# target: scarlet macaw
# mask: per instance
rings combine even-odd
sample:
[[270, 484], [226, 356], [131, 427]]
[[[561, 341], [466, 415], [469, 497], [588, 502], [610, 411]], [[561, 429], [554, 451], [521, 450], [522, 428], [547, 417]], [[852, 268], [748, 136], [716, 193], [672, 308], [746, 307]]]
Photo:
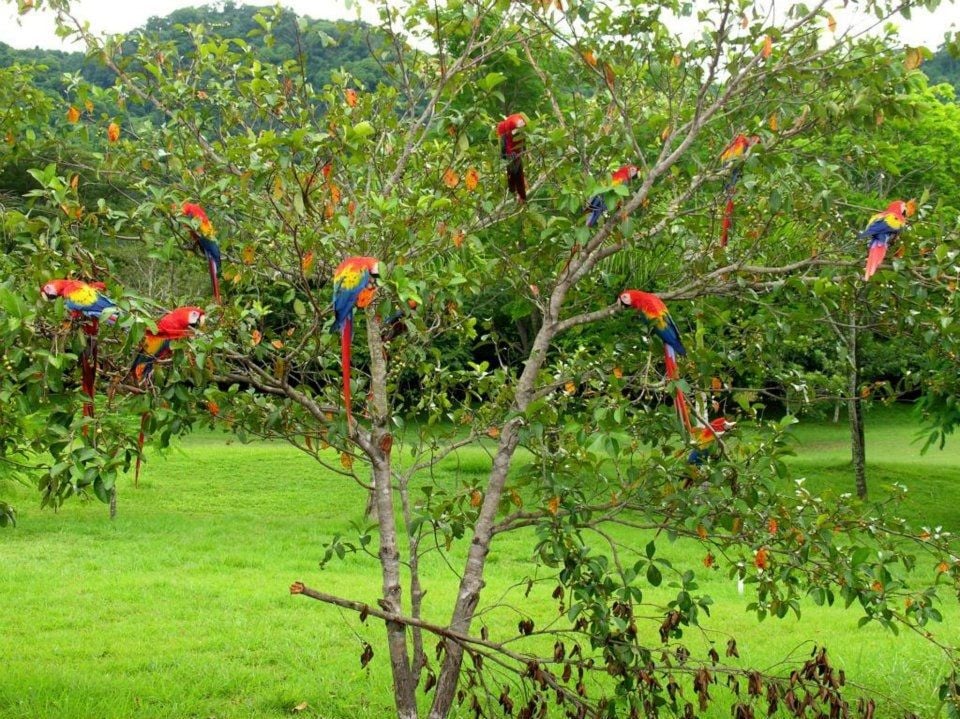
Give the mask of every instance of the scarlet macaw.
[[858, 238], [869, 238], [869, 246], [864, 278], [865, 281], [870, 279], [882, 263], [889, 244], [898, 237], [906, 225], [907, 203], [901, 200], [897, 200], [890, 203], [885, 211], [873, 215], [866, 229], [859, 233]]
[[699, 466], [711, 455], [716, 439], [735, 427], [736, 423], [728, 420], [724, 417], [718, 417], [704, 427], [698, 427], [694, 432], [694, 438], [697, 444], [688, 457], [688, 464]]
[[[636, 290], [626, 290], [619, 295], [619, 300], [622, 305], [639, 311], [644, 321], [663, 342], [667, 378], [671, 380], [679, 380], [679, 372], [676, 357], [685, 355], [686, 351], [680, 339], [679, 331], [662, 300], [654, 294]], [[682, 424], [689, 433], [691, 429], [687, 400], [681, 389], [677, 388], [675, 398], [675, 406]]]
[[[166, 359], [172, 356], [171, 344], [173, 340], [189, 338], [195, 329], [203, 325], [205, 318], [205, 313], [201, 308], [193, 306], [185, 306], [177, 308], [163, 316], [157, 323], [157, 333], [148, 330], [145, 334], [141, 347], [130, 370], [138, 384], [151, 378], [156, 361]], [[135, 469], [135, 487], [138, 483], [146, 426], [150, 412], [144, 412], [141, 417], [141, 424], [138, 439], [138, 452]]]
[[[587, 207], [587, 215], [586, 226], [591, 228], [595, 226], [601, 216], [608, 208], [603, 193], [599, 193], [591, 198]], [[625, 164], [612, 174], [612, 186], [628, 183], [638, 175], [638, 168], [632, 164]]]
[[[728, 237], [733, 218], [735, 186], [742, 172], [742, 164], [738, 164], [732, 171], [725, 187], [727, 199], [722, 222], [721, 239], [720, 243], [722, 247], [726, 247], [728, 243]], [[759, 136], [747, 136], [741, 133], [737, 135], [721, 154], [720, 159], [725, 167], [744, 159], [752, 146], [760, 141]]]
[[524, 113], [514, 113], [498, 123], [496, 130], [501, 142], [501, 155], [502, 159], [508, 160], [507, 171], [507, 180], [508, 190], [516, 194], [519, 201], [526, 203], [526, 190], [522, 159], [524, 151], [524, 139], [520, 131], [526, 126], [528, 119]]
[[106, 289], [103, 283], [88, 283], [76, 280], [56, 279], [45, 283], [41, 289], [42, 296], [50, 301], [62, 296], [74, 319], [87, 318], [82, 327], [88, 338], [81, 356], [82, 388], [89, 398], [83, 407], [83, 416], [93, 417], [96, 374], [98, 358], [98, 347], [97, 336], [99, 328], [99, 319], [104, 312], [108, 312], [107, 321], [112, 324], [116, 321], [116, 305], [101, 292]]
[[199, 234], [192, 226], [189, 231], [197, 245], [206, 257], [215, 299], [219, 305], [221, 301], [219, 285], [219, 279], [221, 264], [221, 254], [219, 246], [214, 238], [215, 232], [211, 222], [204, 210], [199, 204], [184, 202], [182, 206], [182, 211], [185, 216], [199, 221]]
[[379, 276], [379, 262], [376, 258], [363, 256], [347, 257], [335, 270], [333, 277], [334, 285], [333, 303], [335, 318], [332, 331], [341, 333], [341, 356], [343, 379], [343, 397], [349, 428], [352, 418], [350, 384], [351, 350], [354, 308], [365, 308], [371, 303], [376, 291], [376, 281]]

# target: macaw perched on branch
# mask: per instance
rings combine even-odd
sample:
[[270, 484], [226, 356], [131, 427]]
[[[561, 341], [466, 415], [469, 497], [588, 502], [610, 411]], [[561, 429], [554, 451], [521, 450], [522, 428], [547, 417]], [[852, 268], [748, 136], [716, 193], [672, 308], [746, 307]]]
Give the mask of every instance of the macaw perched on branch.
[[698, 467], [712, 454], [717, 438], [736, 427], [736, 423], [728, 420], [724, 417], [718, 417], [705, 426], [698, 427], [694, 430], [693, 435], [697, 446], [691, 451], [687, 463]]
[[[679, 380], [679, 372], [676, 357], [685, 355], [686, 351], [680, 339], [679, 331], [662, 300], [654, 294], [636, 290], [626, 290], [619, 295], [619, 300], [622, 305], [637, 310], [645, 322], [663, 342], [667, 378], [671, 380]], [[682, 425], [689, 432], [691, 428], [687, 400], [681, 389], [677, 388], [675, 398], [675, 406]]]
[[[599, 193], [591, 198], [586, 209], [587, 215], [586, 226], [591, 228], [595, 226], [604, 212], [608, 209], [603, 193]], [[612, 185], [616, 186], [622, 184], [627, 184], [632, 180], [638, 176], [639, 171], [636, 165], [630, 164], [625, 164], [612, 174], [611, 179]]]
[[[171, 341], [190, 337], [196, 329], [202, 326], [205, 320], [205, 313], [201, 308], [193, 306], [186, 306], [177, 308], [163, 316], [157, 323], [156, 333], [148, 330], [145, 334], [141, 347], [128, 374], [133, 374], [137, 384], [151, 378], [156, 361], [167, 359], [172, 356]], [[138, 439], [138, 452], [135, 469], [135, 486], [138, 485], [146, 426], [150, 412], [144, 412], [141, 417], [141, 424]]]
[[335, 318], [332, 331], [341, 333], [341, 356], [343, 380], [343, 396], [349, 429], [352, 419], [350, 383], [351, 349], [354, 312], [356, 308], [365, 308], [371, 303], [376, 291], [376, 282], [379, 277], [379, 262], [376, 258], [363, 256], [347, 257], [334, 271], [333, 280], [334, 284], [333, 303]]
[[82, 328], [88, 338], [81, 356], [82, 388], [89, 398], [83, 407], [83, 416], [93, 417], [96, 375], [98, 359], [98, 340], [99, 320], [104, 312], [108, 312], [107, 321], [112, 324], [117, 320], [117, 309], [115, 304], [102, 293], [105, 289], [104, 283], [88, 283], [76, 280], [56, 279], [48, 282], [41, 287], [41, 294], [45, 299], [54, 300], [59, 297], [63, 297], [73, 319], [85, 318]]
[[720, 159], [725, 167], [737, 163], [730, 175], [725, 188], [727, 198], [721, 228], [721, 237], [720, 241], [721, 247], [727, 247], [729, 232], [731, 227], [734, 209], [734, 197], [737, 183], [742, 172], [742, 161], [747, 155], [753, 145], [757, 144], [760, 140], [759, 136], [747, 136], [741, 133], [736, 136], [720, 155]]
[[501, 157], [508, 161], [507, 170], [507, 182], [508, 190], [516, 195], [520, 202], [526, 203], [526, 188], [522, 161], [525, 145], [521, 130], [528, 124], [528, 117], [523, 113], [514, 113], [498, 123], [496, 130], [501, 142]]
[[184, 202], [182, 206], [182, 212], [187, 218], [199, 220], [199, 234], [192, 226], [189, 231], [191, 236], [207, 260], [215, 301], [219, 304], [221, 303], [219, 281], [221, 262], [221, 254], [219, 246], [214, 238], [215, 232], [211, 222], [204, 210], [199, 204]]
[[877, 271], [883, 260], [890, 242], [897, 239], [906, 225], [906, 217], [909, 213], [909, 204], [901, 200], [897, 200], [890, 203], [885, 211], [877, 213], [871, 217], [866, 229], [859, 233], [858, 238], [869, 238], [868, 255], [865, 270], [864, 280], [867, 281]]

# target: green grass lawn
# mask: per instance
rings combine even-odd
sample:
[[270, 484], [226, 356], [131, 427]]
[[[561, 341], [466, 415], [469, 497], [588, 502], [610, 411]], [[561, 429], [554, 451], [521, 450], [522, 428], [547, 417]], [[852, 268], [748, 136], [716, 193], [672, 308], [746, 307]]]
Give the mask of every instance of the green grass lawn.
[[[346, 719], [386, 717], [392, 709], [388, 665], [378, 622], [360, 623], [356, 615], [287, 593], [292, 580], [363, 601], [375, 601], [381, 584], [375, 559], [353, 554], [321, 571], [317, 565], [326, 540], [361, 520], [366, 495], [357, 485], [329, 474], [285, 445], [233, 443], [218, 434], [192, 436], [165, 457], [151, 456], [138, 489], [128, 479], [119, 486], [119, 517], [111, 524], [101, 503], [73, 501], [58, 512], [37, 509], [37, 495], [28, 488], [1, 487], [20, 509], [20, 525], [0, 532], [0, 711], [1, 718], [280, 717], [303, 701], [310, 705], [300, 716]], [[724, 647], [729, 634], [737, 637], [743, 662], [771, 668], [786, 657], [805, 658], [815, 643], [827, 643], [834, 662], [844, 667], [850, 680], [876, 689], [926, 718], [934, 714], [933, 692], [943, 668], [927, 644], [911, 636], [896, 638], [875, 626], [857, 630], [858, 613], [805, 604], [802, 619], [758, 621], [744, 610], [751, 589], [741, 598], [734, 583], [719, 571], [703, 578], [702, 589], [717, 600], [703, 631], [688, 634], [690, 647], [703, 653], [711, 640]], [[910, 416], [900, 409], [868, 414], [868, 479], [877, 498], [895, 480], [911, 487], [902, 512], [916, 523], [960, 529], [960, 443], [920, 457]], [[537, 570], [531, 559], [532, 531], [502, 536], [491, 555], [483, 618], [493, 637], [513, 635], [521, 610], [543, 618], [556, 615], [551, 583], [539, 584], [526, 599], [516, 586]], [[792, 461], [795, 473], [822, 491], [852, 491], [845, 425], [802, 424], [796, 428], [798, 456]], [[426, 617], [442, 622], [456, 588], [438, 551], [425, 557]], [[663, 549], [677, 562], [700, 568], [700, 548], [679, 543]], [[947, 605], [945, 625], [936, 629], [949, 643], [960, 644], [960, 610]], [[484, 472], [488, 455], [477, 451], [460, 456], [460, 471]], [[358, 663], [364, 640], [378, 652], [366, 669]], [[649, 538], [623, 536], [641, 549]], [[650, 623], [648, 642], [657, 645], [656, 628]], [[671, 590], [665, 586], [650, 599], [666, 597]], [[709, 717], [730, 716], [718, 706]], [[464, 547], [454, 546], [454, 560]]]

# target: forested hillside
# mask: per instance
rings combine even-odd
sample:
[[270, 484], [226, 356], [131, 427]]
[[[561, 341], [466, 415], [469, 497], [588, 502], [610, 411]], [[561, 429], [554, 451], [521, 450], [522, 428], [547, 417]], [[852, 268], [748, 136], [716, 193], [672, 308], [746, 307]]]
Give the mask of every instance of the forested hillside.
[[[372, 55], [379, 41], [375, 29], [361, 22], [317, 20], [298, 16], [293, 11], [285, 10], [278, 21], [270, 23], [270, 40], [266, 41], [265, 28], [256, 22], [255, 17], [261, 8], [227, 2], [222, 7], [206, 6], [179, 9], [164, 17], [153, 17], [143, 27], [130, 32], [125, 54], [136, 55], [136, 38], [143, 34], [161, 42], [173, 43], [178, 55], [187, 56], [195, 38], [182, 30], [185, 26], [199, 24], [225, 37], [244, 38], [262, 59], [281, 65], [285, 62], [302, 60], [305, 78], [318, 88], [330, 81], [331, 73], [344, 68], [368, 90], [387, 77]], [[80, 73], [87, 81], [104, 88], [113, 84], [116, 78], [111, 71], [96, 61], [88, 61], [83, 53], [42, 49], [20, 50], [0, 42], [0, 67], [7, 67], [15, 63], [45, 66], [46, 71], [38, 74], [35, 85], [46, 90], [61, 93], [65, 90], [64, 74]]]

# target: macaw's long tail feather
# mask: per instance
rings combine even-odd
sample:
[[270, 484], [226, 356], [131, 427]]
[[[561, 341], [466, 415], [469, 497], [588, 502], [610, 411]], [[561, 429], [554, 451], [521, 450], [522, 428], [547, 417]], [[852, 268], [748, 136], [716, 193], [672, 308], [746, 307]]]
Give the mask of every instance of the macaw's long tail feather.
[[586, 226], [591, 228], [595, 226], [606, 209], [606, 205], [602, 195], [597, 194], [593, 197], [588, 204], [587, 209], [588, 217], [587, 215]]
[[[688, 433], [692, 430], [689, 415], [689, 404], [682, 390], [677, 387], [675, 395], [675, 408], [681, 423]], [[664, 343], [664, 353], [667, 379], [675, 381], [679, 379], [679, 372], [675, 349]]]
[[664, 343], [664, 352], [667, 378], [671, 380], [675, 380], [679, 378], [679, 374], [675, 350], [670, 346]]
[[351, 361], [352, 325], [352, 317], [348, 316], [343, 325], [341, 331], [341, 356], [343, 383], [343, 398], [347, 417], [348, 431], [352, 421], [351, 394], [350, 383]]
[[210, 276], [215, 300], [217, 304], [221, 304], [220, 288], [216, 262], [213, 257], [208, 257], [208, 263]]
[[885, 256], [887, 248], [886, 242], [880, 241], [874, 241], [870, 246], [868, 252], [868, 256], [866, 264], [864, 280], [869, 280], [881, 265]]
[[143, 449], [145, 438], [146, 427], [149, 419], [149, 412], [144, 412], [141, 416], [140, 430], [138, 437], [138, 451], [135, 466], [135, 473], [134, 486], [137, 487], [140, 473]]
[[94, 403], [96, 374], [98, 359], [98, 345], [97, 336], [99, 323], [97, 319], [93, 319], [84, 324], [83, 330], [87, 336], [86, 345], [81, 355], [81, 382], [83, 391], [89, 398], [89, 402], [84, 402], [83, 409], [83, 416], [91, 418], [94, 414]]
[[720, 243], [721, 247], [726, 247], [728, 243], [729, 233], [732, 223], [734, 208], [733, 196], [729, 196], [727, 201], [722, 219]]
[[682, 390], [678, 388], [675, 395], [675, 406], [678, 416], [682, 425], [689, 434], [692, 430], [689, 413], [689, 404]]
[[522, 161], [518, 156], [509, 162], [507, 167], [508, 189], [515, 194], [520, 202], [526, 203], [526, 188]]

